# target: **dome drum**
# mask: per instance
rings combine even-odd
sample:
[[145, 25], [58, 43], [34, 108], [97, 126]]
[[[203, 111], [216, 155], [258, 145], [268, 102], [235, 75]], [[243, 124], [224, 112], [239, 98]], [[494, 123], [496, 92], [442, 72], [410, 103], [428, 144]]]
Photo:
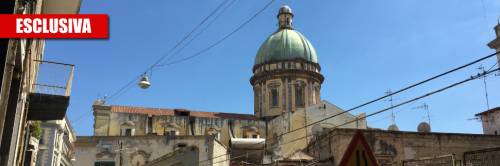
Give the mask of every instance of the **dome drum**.
[[298, 69], [316, 72], [319, 73], [321, 69], [320, 65], [318, 63], [314, 63], [301, 59], [296, 58], [298, 59], [287, 60], [275, 61], [271, 61], [264, 64], [262, 64], [254, 65], [253, 70], [252, 70], [254, 74], [258, 74], [258, 73], [276, 70], [285, 69]]
[[250, 81], [251, 85], [254, 85], [267, 80], [271, 79], [287, 77], [294, 78], [303, 78], [308, 79], [312, 81], [320, 83], [320, 84], [323, 83], [324, 79], [323, 75], [317, 72], [298, 69], [279, 69], [275, 70], [267, 71], [255, 74], [251, 77]]

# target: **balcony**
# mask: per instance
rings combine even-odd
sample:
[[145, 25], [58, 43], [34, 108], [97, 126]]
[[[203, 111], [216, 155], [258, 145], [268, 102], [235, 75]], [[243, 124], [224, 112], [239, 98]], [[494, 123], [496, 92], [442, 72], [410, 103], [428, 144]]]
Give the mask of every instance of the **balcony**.
[[39, 69], [36, 75], [36, 83], [32, 84], [32, 89], [29, 95], [28, 120], [62, 120], [66, 116], [67, 108], [69, 104], [70, 95], [74, 69], [74, 65], [56, 62], [35, 60], [36, 65]]

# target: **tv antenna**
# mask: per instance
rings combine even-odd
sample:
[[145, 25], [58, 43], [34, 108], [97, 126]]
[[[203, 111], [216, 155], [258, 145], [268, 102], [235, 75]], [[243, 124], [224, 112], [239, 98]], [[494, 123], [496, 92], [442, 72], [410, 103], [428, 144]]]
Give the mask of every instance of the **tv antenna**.
[[430, 126], [431, 122], [430, 117], [429, 105], [425, 103], [422, 104], [411, 109], [422, 109], [426, 112], [427, 120]]
[[[389, 95], [389, 99], [386, 100], [389, 101], [390, 105], [390, 107], [393, 107], [393, 103], [394, 99], [393, 98], [393, 94], [392, 96], [393, 92], [389, 89], [385, 92], [387, 96], [388, 95]], [[395, 121], [395, 114], [393, 109], [391, 109], [391, 120], [392, 124], [396, 124]]]
[[[489, 103], [489, 99], [487, 87], [487, 80], [486, 82], [487, 75], [485, 74], [482, 75], [484, 76], [481, 76], [483, 80], [484, 86], [485, 97], [487, 110], [491, 109], [490, 108]], [[487, 72], [483, 66], [484, 65], [481, 65], [477, 68], [476, 69], [480, 70], [481, 73], [485, 73]]]

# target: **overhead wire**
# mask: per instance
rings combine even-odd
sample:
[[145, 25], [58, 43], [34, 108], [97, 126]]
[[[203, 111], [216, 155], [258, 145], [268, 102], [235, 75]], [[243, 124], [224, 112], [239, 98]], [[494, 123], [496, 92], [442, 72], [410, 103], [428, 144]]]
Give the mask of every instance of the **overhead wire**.
[[[173, 50], [169, 51], [170, 55], [165, 59], [161, 61], [165, 63], [166, 63], [177, 55], [188, 46], [204, 32], [231, 6], [236, 2], [236, 0], [232, 0], [229, 4], [224, 7], [206, 26], [197, 33], [188, 41], [181, 47], [174, 52], [172, 53]], [[108, 98], [109, 102], [110, 102], [114, 99], [118, 98], [123, 94], [125, 94], [129, 89], [127, 89], [142, 77], [140, 76], [139, 76], [129, 82], [124, 88], [126, 88], [124, 90], [120, 90], [121, 92], [116, 95], [115, 95], [113, 99], [109, 99], [110, 97]], [[151, 76], [153, 71], [156, 68], [166, 66], [162, 64], [155, 64], [153, 68], [150, 69]], [[192, 35], [192, 33], [197, 29], [195, 28], [189, 33], [187, 37], [183, 38], [182, 42], [181, 43], [185, 41], [188, 37]], [[217, 6], [216, 10], [220, 9], [221, 6]], [[177, 45], [173, 48], [176, 48], [181, 45]], [[202, 23], [206, 22], [208, 19], [207, 20], [203, 20]], [[225, 4], [226, 0], [221, 5]], [[210, 15], [211, 16], [213, 15], [213, 11]]]
[[[320, 120], [314, 122], [303, 127], [308, 127], [318, 123], [335, 117], [352, 111], [360, 108], [370, 104], [374, 103], [383, 99], [408, 90], [415, 87], [423, 84], [454, 72], [479, 62], [492, 57], [500, 53], [500, 52], [496, 52], [494, 53], [478, 59], [466, 64], [447, 71], [443, 73], [436, 75], [424, 80], [393, 92], [383, 96], [354, 107], [347, 110]], [[293, 132], [301, 129], [295, 129], [288, 132]]]
[[161, 66], [166, 66], [178, 63], [183, 62], [198, 56], [201, 55], [212, 48], [218, 45], [240, 30], [254, 19], [260, 14], [268, 8], [275, 0], [270, 0], [270, 2], [265, 5], [264, 8], [261, 9], [246, 21], [241, 24], [235, 29], [228, 34], [223, 37], [209, 46], [187, 57], [180, 59], [167, 63], [166, 63]]
[[[491, 70], [475, 75], [463, 80], [444, 87], [427, 93], [423, 95], [414, 98], [386, 108], [372, 113], [362, 117], [342, 123], [331, 128], [328, 128], [331, 130], [327, 132], [329, 133], [323, 134], [323, 137], [326, 136], [330, 135], [334, 131], [333, 129], [339, 128], [339, 127], [353, 123], [357, 121], [362, 120], [375, 115], [385, 112], [400, 106], [414, 102], [433, 95], [444, 91], [457, 86], [465, 83], [471, 81], [500, 70], [500, 68], [496, 68], [498, 69]], [[278, 145], [280, 146], [298, 141], [303, 139], [307, 139], [309, 137], [314, 136], [314, 134], [310, 134], [302, 137], [296, 138], [284, 143]], [[225, 161], [220, 161], [217, 163], [223, 162], [228, 160], [223, 160]], [[259, 144], [262, 143], [261, 141]], [[318, 138], [321, 139], [321, 137]]]
[[[493, 53], [463, 65], [452, 69], [424, 80], [406, 87], [392, 93], [361, 104], [350, 109], [333, 115], [303, 126], [283, 133], [277, 137], [281, 137], [285, 135], [305, 128], [332, 118], [346, 113], [381, 100], [388, 97], [405, 91], [433, 80], [457, 71], [494, 56], [500, 53], [500, 52]], [[370, 114], [361, 118], [358, 118], [353, 121], [345, 124], [347, 124], [375, 115], [400, 106], [426, 97], [431, 95], [461, 84], [479, 78], [477, 77], [472, 77], [466, 80], [451, 85], [439, 90], [419, 97], [403, 103], [401, 104], [395, 105], [381, 111], [379, 111], [374, 114]], [[482, 73], [477, 75], [485, 75], [499, 70], [498, 67], [497, 69]], [[221, 157], [228, 154], [217, 156], [213, 158]], [[263, 142], [259, 142], [258, 145]]]
[[230, 0], [224, 0], [213, 10], [199, 23], [186, 35], [170, 49], [167, 53], [163, 55], [143, 72], [138, 76], [133, 79], [126, 84], [117, 91], [109, 96], [108, 99], [109, 100], [113, 99], [116, 95], [120, 93], [131, 85], [139, 79], [143, 73], [147, 73], [148, 72], [157, 65], [161, 63], [164, 59], [174, 55], [175, 54], [170, 54], [176, 49], [185, 41], [208, 20], [228, 2]]
[[[180, 50], [184, 49], [186, 47], [195, 39], [200, 35], [214, 22], [237, 0], [232, 0], [229, 5], [225, 5], [229, 0], [224, 0], [213, 10], [199, 23], [185, 36], [178, 42], [164, 55], [159, 59], [152, 65], [146, 69], [145, 73], [152, 70], [158, 63], [162, 62], [165, 58], [169, 59], [173, 57], [180, 51], [176, 51], [174, 55], [172, 52], [180, 46], [185, 41], [197, 30], [207, 21], [215, 14], [218, 13], [216, 17], [199, 32], [192, 38], [186, 43], [184, 45]], [[132, 85], [141, 78], [142, 74], [136, 77], [135, 77], [119, 89], [106, 98], [107, 102], [111, 102], [126, 92], [131, 85]], [[79, 121], [88, 114], [93, 111], [88, 111], [90, 112], [85, 112], [78, 116], [73, 122], [74, 123]], [[221, 12], [218, 12], [224, 5]]]

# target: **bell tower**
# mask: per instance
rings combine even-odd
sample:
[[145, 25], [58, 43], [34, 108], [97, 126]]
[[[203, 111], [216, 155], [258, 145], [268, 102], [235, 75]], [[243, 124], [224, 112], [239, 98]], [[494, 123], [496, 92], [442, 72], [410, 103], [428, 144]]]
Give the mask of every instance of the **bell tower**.
[[290, 7], [286, 6], [282, 6], [279, 10], [277, 17], [278, 21], [278, 30], [271, 34], [261, 46], [256, 56], [255, 63], [253, 67], [253, 76], [249, 79], [254, 91], [254, 112], [256, 116], [265, 119], [269, 119], [282, 114], [295, 111], [320, 102], [320, 91], [321, 85], [324, 79], [320, 72], [321, 69], [317, 59], [316, 51], [310, 42], [299, 32], [293, 29], [292, 20], [294, 15]]
[[[497, 24], [494, 28], [496, 34], [496, 38], [487, 45], [492, 49], [495, 49], [498, 53], [500, 50], [500, 19], [499, 22]], [[499, 63], [500, 65], [500, 54], [497, 54], [498, 65]]]

